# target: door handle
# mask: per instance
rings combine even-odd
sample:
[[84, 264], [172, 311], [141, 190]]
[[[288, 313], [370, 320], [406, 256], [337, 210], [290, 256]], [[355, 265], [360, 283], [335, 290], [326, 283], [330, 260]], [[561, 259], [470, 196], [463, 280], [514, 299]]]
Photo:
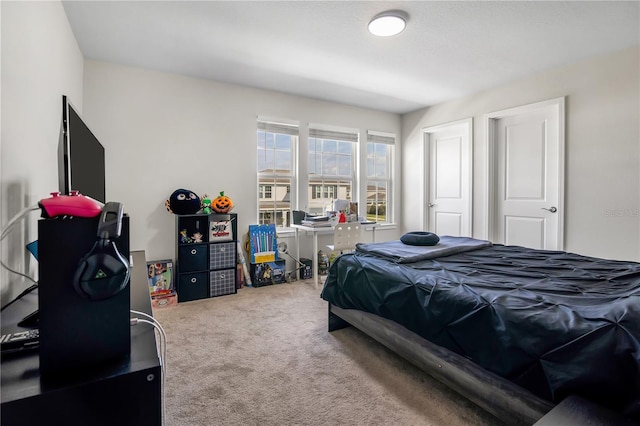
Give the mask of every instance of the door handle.
[[553, 206], [549, 208], [542, 208], [540, 209], [546, 210], [552, 213], [556, 213], [557, 212], [557, 208], [554, 206]]
[[437, 204], [432, 203], [428, 203], [428, 207], [433, 207]]

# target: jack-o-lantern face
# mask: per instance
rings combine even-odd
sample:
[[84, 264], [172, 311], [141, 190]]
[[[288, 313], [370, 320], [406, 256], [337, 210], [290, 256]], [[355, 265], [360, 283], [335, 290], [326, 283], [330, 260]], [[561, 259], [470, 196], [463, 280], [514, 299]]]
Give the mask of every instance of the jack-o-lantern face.
[[213, 200], [212, 205], [213, 210], [219, 213], [226, 213], [230, 211], [233, 207], [233, 203], [231, 199], [223, 194], [225, 193], [221, 191], [219, 196]]

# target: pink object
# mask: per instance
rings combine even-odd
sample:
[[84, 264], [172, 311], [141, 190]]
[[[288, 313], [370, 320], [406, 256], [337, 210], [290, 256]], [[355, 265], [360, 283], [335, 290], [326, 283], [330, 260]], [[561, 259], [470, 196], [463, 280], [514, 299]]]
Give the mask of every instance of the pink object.
[[62, 195], [58, 192], [52, 192], [50, 198], [43, 199], [38, 203], [41, 209], [43, 218], [51, 218], [59, 216], [94, 217], [98, 216], [102, 212], [103, 204], [89, 197], [82, 195], [77, 191], [71, 191], [71, 195]]

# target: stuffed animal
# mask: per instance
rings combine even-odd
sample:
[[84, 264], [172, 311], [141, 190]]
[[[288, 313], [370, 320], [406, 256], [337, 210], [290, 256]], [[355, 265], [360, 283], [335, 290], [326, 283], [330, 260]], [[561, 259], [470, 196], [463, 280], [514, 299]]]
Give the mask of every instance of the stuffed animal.
[[227, 213], [232, 210], [233, 206], [232, 200], [228, 197], [224, 195], [224, 191], [221, 191], [219, 196], [214, 199], [211, 206], [213, 210], [219, 213]]
[[184, 244], [188, 244], [193, 242], [193, 240], [189, 237], [188, 237], [186, 229], [184, 229], [180, 231], [180, 242]]
[[212, 213], [211, 212], [212, 200], [208, 197], [207, 193], [201, 197], [201, 205], [203, 213], [208, 214]]
[[194, 214], [201, 210], [201, 202], [199, 197], [192, 191], [185, 189], [176, 189], [171, 195], [169, 199], [165, 201], [165, 206], [170, 213], [179, 214], [177, 215]]

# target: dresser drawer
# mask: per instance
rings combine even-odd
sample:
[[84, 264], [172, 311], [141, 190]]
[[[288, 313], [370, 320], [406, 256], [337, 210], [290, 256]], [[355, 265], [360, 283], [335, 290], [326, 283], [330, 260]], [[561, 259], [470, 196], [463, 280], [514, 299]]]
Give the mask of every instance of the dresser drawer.
[[200, 273], [180, 274], [178, 284], [178, 301], [183, 302], [191, 300], [201, 299], [209, 297], [209, 281], [208, 272], [198, 272]]
[[208, 244], [195, 244], [193, 245], [179, 246], [179, 260], [178, 265], [180, 273], [198, 271], [205, 271], [209, 269], [207, 260], [208, 254]]
[[223, 243], [211, 244], [209, 248], [209, 269], [220, 269], [235, 268], [237, 263], [236, 252], [236, 241]]
[[210, 274], [210, 284], [209, 291], [210, 297], [236, 293], [236, 285], [235, 280], [236, 268], [231, 269], [211, 271]]

